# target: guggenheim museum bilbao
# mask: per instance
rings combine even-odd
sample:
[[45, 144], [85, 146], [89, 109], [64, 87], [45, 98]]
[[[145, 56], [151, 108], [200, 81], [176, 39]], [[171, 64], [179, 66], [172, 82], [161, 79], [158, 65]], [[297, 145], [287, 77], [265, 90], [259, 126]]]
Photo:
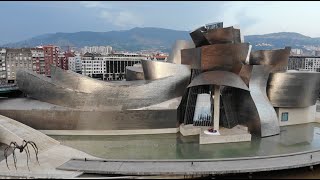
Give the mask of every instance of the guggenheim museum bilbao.
[[[280, 127], [289, 125], [315, 122], [316, 102], [320, 87], [320, 74], [316, 72], [286, 71], [290, 52], [290, 46], [283, 49], [251, 51], [250, 43], [244, 42], [240, 34], [240, 30], [233, 27], [223, 27], [223, 23], [215, 23], [202, 26], [190, 33], [192, 41], [179, 40], [174, 44], [171, 52], [166, 62], [147, 60], [142, 60], [140, 66], [127, 67], [127, 81], [116, 82], [107, 82], [94, 79], [69, 71], [52, 66], [51, 72], [52, 76], [48, 78], [27, 70], [20, 69], [17, 73], [17, 83], [20, 90], [25, 94], [25, 98], [9, 99], [0, 100], [0, 114], [16, 120], [36, 129], [46, 131], [60, 131], [73, 130], [86, 132], [99, 131], [140, 132], [182, 133], [184, 135], [202, 134], [205, 130], [211, 127], [223, 136], [223, 132], [234, 129], [237, 135], [236, 127], [246, 131], [250, 140], [251, 136], [266, 137], [280, 134]], [[219, 135], [211, 136], [208, 132], [207, 136], [218, 139]]]

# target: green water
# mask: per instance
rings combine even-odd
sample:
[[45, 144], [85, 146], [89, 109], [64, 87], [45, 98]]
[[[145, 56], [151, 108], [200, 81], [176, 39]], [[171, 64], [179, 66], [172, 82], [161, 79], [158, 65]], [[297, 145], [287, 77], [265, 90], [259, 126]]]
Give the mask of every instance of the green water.
[[207, 159], [230, 158], [244, 157], [261, 156], [275, 155], [314, 150], [320, 149], [320, 124], [316, 123], [311, 123], [307, 124], [281, 127], [281, 135], [263, 138], [252, 137], [252, 142], [246, 142], [218, 144], [199, 145], [199, 136], [193, 136], [183, 137], [180, 133], [174, 134], [144, 135], [116, 136], [51, 136], [63, 144], [80, 150], [97, 157], [111, 159]]

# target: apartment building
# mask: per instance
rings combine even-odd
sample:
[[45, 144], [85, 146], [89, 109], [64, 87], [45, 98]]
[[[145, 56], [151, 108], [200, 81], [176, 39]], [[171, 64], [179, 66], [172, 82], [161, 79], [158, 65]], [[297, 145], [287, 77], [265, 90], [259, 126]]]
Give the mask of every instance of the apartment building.
[[61, 65], [61, 64], [59, 60], [59, 47], [52, 45], [45, 45], [47, 46], [43, 46], [44, 55], [45, 67], [45, 75], [49, 77], [51, 76], [50, 67], [51, 64], [60, 67]]
[[82, 58], [82, 74], [88, 76], [99, 79], [103, 80], [116, 81], [122, 80], [126, 78], [125, 75], [127, 65], [128, 66], [132, 66], [135, 64], [141, 63], [142, 58], [143, 59], [147, 59], [147, 57], [136, 54], [130, 53], [128, 53], [110, 54], [106, 56], [101, 56], [103, 55], [99, 54], [86, 53]]
[[81, 54], [79, 53], [75, 53], [74, 56], [72, 56], [68, 57], [68, 64], [69, 70], [70, 70], [77, 73], [81, 74], [82, 73], [82, 69]]
[[292, 70], [307, 71], [320, 72], [320, 57], [318, 56], [290, 56], [288, 62], [288, 70]]
[[85, 46], [85, 47], [81, 49], [81, 51], [83, 54], [88, 53], [97, 53], [103, 55], [107, 55], [112, 53], [112, 47], [110, 46], [90, 46], [92, 47]]
[[31, 48], [32, 59], [33, 65], [33, 71], [39, 74], [45, 75], [45, 66], [44, 53], [43, 48]]
[[16, 83], [16, 70], [19, 68], [27, 69], [29, 70], [33, 70], [33, 60], [32, 53], [30, 48], [22, 48], [18, 49], [7, 49], [6, 52], [6, 58], [7, 82], [8, 84], [12, 84]]
[[2, 48], [0, 50], [0, 85], [6, 84], [7, 82], [7, 78], [6, 63], [6, 49]]

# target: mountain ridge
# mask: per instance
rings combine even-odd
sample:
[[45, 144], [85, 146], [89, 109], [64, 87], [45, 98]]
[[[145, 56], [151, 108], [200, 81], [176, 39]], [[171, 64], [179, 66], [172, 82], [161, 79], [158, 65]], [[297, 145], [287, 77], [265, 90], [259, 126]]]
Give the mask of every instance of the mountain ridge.
[[[118, 50], [136, 51], [139, 50], [154, 49], [169, 52], [175, 40], [191, 40], [189, 33], [189, 31], [174, 30], [170, 29], [153, 27], [136, 27], [128, 30], [112, 31], [105, 32], [83, 31], [68, 33], [61, 32], [44, 34], [25, 40], [12, 43], [3, 44], [2, 47], [20, 48], [21, 47], [32, 47], [45, 44], [54, 44], [60, 46], [74, 46], [80, 48], [86, 46], [104, 46], [109, 45]], [[286, 46], [290, 46], [293, 48], [298, 48], [305, 49], [306, 46], [320, 46], [320, 37], [314, 38], [295, 32], [275, 32], [277, 33], [272, 33], [257, 35], [250, 35], [244, 36], [245, 43], [246, 41], [253, 45], [253, 49], [274, 49], [283, 48]]]

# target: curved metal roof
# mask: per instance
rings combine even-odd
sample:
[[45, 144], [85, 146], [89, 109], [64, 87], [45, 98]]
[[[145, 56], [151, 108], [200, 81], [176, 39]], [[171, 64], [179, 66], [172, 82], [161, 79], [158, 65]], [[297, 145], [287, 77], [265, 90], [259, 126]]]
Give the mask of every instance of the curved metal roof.
[[272, 73], [269, 78], [267, 89], [268, 97], [270, 101], [274, 107], [306, 107], [314, 105], [319, 95], [320, 85], [320, 73], [316, 72], [286, 72], [284, 73]]
[[194, 78], [190, 84], [189, 84], [188, 88], [191, 87], [202, 85], [219, 85], [233, 87], [249, 91], [248, 87], [247, 86], [243, 81], [241, 78], [241, 77], [234, 73], [226, 71], [209, 71], [202, 73]]

